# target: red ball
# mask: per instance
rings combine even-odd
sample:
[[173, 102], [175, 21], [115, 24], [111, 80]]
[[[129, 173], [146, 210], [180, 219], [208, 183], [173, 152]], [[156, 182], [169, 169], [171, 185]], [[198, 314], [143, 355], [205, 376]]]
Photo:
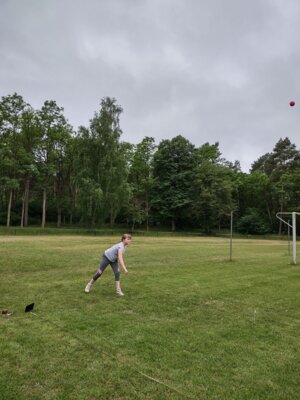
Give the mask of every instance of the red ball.
[[295, 102], [294, 101], [290, 101], [289, 105], [292, 107], [295, 106]]

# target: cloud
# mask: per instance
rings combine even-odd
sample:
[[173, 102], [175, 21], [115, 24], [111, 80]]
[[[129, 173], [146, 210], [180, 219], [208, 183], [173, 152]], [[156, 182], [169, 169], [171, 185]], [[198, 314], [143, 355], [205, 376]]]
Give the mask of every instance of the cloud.
[[[54, 99], [65, 108], [65, 114], [74, 127], [88, 124], [104, 96], [115, 97], [124, 110], [121, 120], [124, 140], [136, 143], [146, 135], [155, 137], [156, 141], [182, 134], [197, 146], [207, 142], [219, 142], [223, 156], [232, 161], [239, 159], [245, 171], [253, 161], [266, 152], [271, 151], [278, 138], [287, 136], [299, 146], [300, 114], [297, 109], [300, 86], [300, 54], [298, 42], [300, 30], [300, 3], [296, 0], [255, 0], [246, 2], [214, 0], [207, 2], [175, 0], [88, 0], [53, 0], [47, 3], [36, 0], [2, 0], [0, 4], [0, 78], [1, 96], [17, 92], [38, 109], [46, 99]], [[292, 109], [287, 104], [293, 98], [297, 106]]]

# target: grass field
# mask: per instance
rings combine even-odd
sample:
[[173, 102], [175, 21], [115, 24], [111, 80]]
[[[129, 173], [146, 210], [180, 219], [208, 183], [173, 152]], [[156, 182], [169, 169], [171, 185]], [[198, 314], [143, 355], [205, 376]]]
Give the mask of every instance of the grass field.
[[[162, 400], [166, 399], [245, 400], [297, 400], [300, 392], [300, 266], [291, 266], [285, 241], [234, 240], [234, 261], [228, 262], [229, 244], [227, 239], [186, 237], [135, 237], [125, 256], [129, 274], [121, 276], [122, 288], [126, 296], [122, 298], [115, 298], [113, 273], [109, 268], [88, 295], [84, 293], [84, 287], [97, 267], [99, 257], [104, 249], [118, 241], [119, 237], [64, 236], [0, 236], [0, 307], [9, 309], [14, 314], [0, 319], [0, 398], [5, 400], [58, 399], [86, 400], [99, 399], [141, 399]], [[35, 301], [35, 314], [24, 314], [24, 305]]]

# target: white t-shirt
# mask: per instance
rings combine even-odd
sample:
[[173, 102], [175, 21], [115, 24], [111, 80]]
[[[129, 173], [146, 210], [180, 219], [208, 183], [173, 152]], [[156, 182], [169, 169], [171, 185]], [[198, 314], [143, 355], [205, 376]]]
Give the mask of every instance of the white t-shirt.
[[105, 250], [104, 254], [108, 259], [109, 261], [114, 262], [118, 260], [118, 251], [121, 247], [123, 255], [126, 250], [126, 247], [123, 242], [120, 242], [110, 248], [106, 250]]

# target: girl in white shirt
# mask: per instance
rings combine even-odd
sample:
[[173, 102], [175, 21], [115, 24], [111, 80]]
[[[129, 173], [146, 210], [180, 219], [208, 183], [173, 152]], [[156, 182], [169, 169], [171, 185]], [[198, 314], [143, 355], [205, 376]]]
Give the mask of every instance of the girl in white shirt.
[[110, 264], [113, 270], [115, 275], [115, 279], [116, 295], [119, 296], [125, 296], [121, 289], [120, 284], [120, 277], [119, 262], [121, 266], [126, 274], [129, 273], [127, 269], [124, 262], [123, 255], [125, 253], [127, 244], [130, 244], [132, 238], [130, 234], [123, 234], [120, 242], [109, 248], [109, 249], [105, 250], [99, 265], [99, 268], [92, 278], [88, 283], [85, 288], [85, 292], [88, 293], [90, 292], [94, 283], [102, 274], [105, 270], [108, 265]]

